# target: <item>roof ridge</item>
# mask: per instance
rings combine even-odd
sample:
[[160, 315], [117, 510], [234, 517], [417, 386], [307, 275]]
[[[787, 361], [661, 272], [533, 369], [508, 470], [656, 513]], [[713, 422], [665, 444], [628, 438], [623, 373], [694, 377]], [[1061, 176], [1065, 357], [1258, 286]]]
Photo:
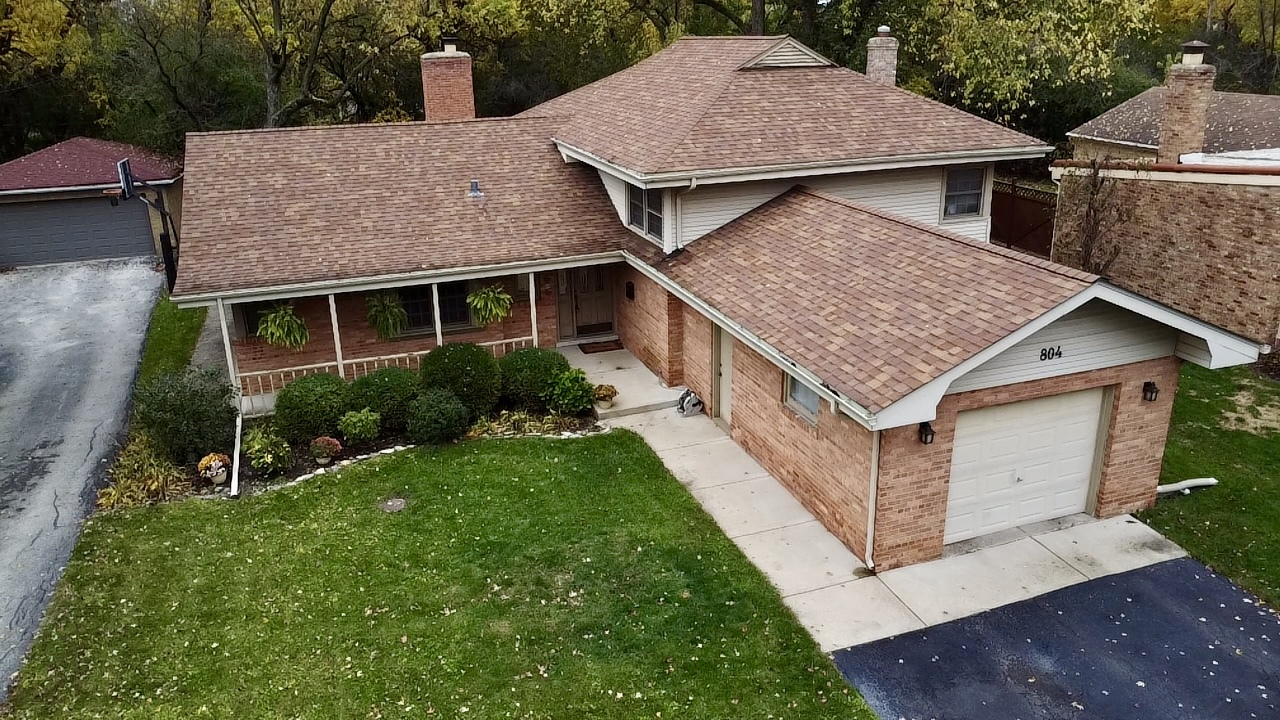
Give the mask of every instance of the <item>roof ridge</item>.
[[430, 121], [420, 120], [389, 122], [342, 123], [323, 125], [306, 125], [266, 128], [252, 128], [195, 132], [189, 132], [188, 136], [242, 135], [314, 131], [384, 127], [429, 126], [451, 126], [471, 124], [498, 124], [504, 122], [523, 122], [544, 121], [569, 118], [565, 115], [526, 115], [520, 114], [511, 116], [485, 117], [444, 121]]
[[788, 192], [798, 192], [920, 230], [927, 232], [942, 239], [961, 244], [1051, 272], [1075, 280], [1090, 283], [1098, 281], [1101, 277], [1023, 253], [976, 240], [953, 232], [877, 208], [864, 205], [809, 186], [797, 185]]

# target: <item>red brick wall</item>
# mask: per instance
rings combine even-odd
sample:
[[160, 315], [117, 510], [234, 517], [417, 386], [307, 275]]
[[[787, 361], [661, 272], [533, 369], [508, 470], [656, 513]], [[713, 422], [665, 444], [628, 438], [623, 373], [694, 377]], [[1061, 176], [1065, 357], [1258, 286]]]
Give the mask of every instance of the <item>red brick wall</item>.
[[[616, 324], [619, 338], [623, 345], [662, 380], [668, 387], [683, 384], [683, 326], [684, 318], [683, 303], [656, 283], [630, 266], [621, 266], [616, 273]], [[634, 299], [627, 299], [625, 289], [628, 282], [634, 285]]]
[[[1130, 208], [1131, 216], [1110, 231], [1108, 247], [1119, 246], [1119, 254], [1107, 277], [1115, 284], [1260, 343], [1274, 343], [1280, 323], [1280, 187], [1205, 184], [1145, 179], [1110, 179], [1115, 183], [1111, 202]], [[1078, 268], [1079, 228], [1088, 195], [1086, 178], [1067, 176], [1061, 182], [1052, 259]]]
[[471, 57], [464, 53], [445, 55], [434, 53], [421, 57], [421, 70], [424, 99], [425, 119], [432, 122], [474, 119], [475, 115]]
[[713, 349], [714, 326], [709, 319], [686, 305], [682, 309], [683, 321], [682, 356], [683, 360], [683, 382], [703, 399], [708, 414], [714, 415], [713, 398]]
[[[865, 557], [867, 508], [871, 463], [871, 432], [844, 415], [832, 413], [828, 403], [821, 403], [816, 424], [803, 419], [783, 404], [784, 372], [759, 354], [734, 340], [731, 428], [733, 438], [784, 486], [839, 539], [859, 557]], [[703, 361], [693, 363], [694, 354], [710, 359], [711, 347], [708, 337], [696, 350], [691, 336], [686, 334], [686, 352], [690, 366], [703, 367]]]
[[[293, 305], [308, 327], [309, 342], [297, 352], [272, 346], [257, 338], [247, 338], [233, 341], [239, 371], [243, 373], [334, 362], [336, 357], [327, 295], [297, 299]], [[366, 320], [365, 293], [343, 293], [335, 296], [344, 361], [430, 350], [435, 347], [435, 333], [430, 332], [390, 341], [381, 341]], [[484, 328], [444, 332], [444, 342], [485, 342], [530, 336], [531, 330], [528, 290], [518, 290], [515, 275], [493, 280], [502, 284], [514, 299], [510, 316], [503, 321]], [[557, 311], [554, 273], [538, 273], [537, 278], [539, 293], [537, 302], [539, 347], [555, 348], [557, 334]], [[364, 374], [364, 368], [348, 366], [348, 377]], [[257, 392], [256, 382], [246, 381], [243, 390], [247, 393]]]
[[[1111, 387], [1113, 400], [1107, 427], [1095, 514], [1107, 518], [1153, 505], [1178, 377], [1179, 360], [1173, 357], [1106, 369], [946, 396], [938, 407], [933, 445], [920, 445], [915, 425], [882, 432], [875, 537], [874, 558], [878, 571], [934, 559], [942, 555], [950, 467], [956, 415], [962, 411], [1092, 388]], [[1154, 404], [1142, 400], [1141, 387], [1146, 380], [1155, 380], [1162, 391]]]

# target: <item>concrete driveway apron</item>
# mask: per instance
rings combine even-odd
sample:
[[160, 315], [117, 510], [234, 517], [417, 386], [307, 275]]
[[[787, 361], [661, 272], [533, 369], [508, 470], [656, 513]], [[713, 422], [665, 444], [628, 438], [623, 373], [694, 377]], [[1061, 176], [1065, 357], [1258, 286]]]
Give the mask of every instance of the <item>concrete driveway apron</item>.
[[164, 281], [148, 259], [39, 266], [0, 274], [0, 702], [6, 697], [11, 675], [17, 671], [77, 537], [81, 523], [93, 505], [95, 490], [126, 426], [131, 390], [151, 310]]

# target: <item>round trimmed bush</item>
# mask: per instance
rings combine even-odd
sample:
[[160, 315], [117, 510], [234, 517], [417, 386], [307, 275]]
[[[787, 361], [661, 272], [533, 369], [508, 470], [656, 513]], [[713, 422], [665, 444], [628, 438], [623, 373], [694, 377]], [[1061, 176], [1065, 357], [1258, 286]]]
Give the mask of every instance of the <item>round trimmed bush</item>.
[[365, 447], [377, 439], [381, 429], [380, 414], [367, 408], [359, 411], [351, 411], [344, 414], [339, 420], [339, 428], [344, 438], [351, 447]]
[[465, 405], [448, 390], [436, 389], [429, 389], [424, 391], [411, 407], [408, 422], [408, 436], [414, 443], [432, 445], [442, 444], [456, 440], [465, 434], [469, 426], [469, 414]]
[[404, 431], [406, 425], [410, 406], [419, 393], [419, 378], [413, 371], [405, 368], [391, 367], [378, 370], [354, 380], [348, 387], [348, 410], [356, 412], [368, 409], [380, 414], [383, 428], [396, 432]]
[[508, 353], [499, 359], [503, 401], [516, 408], [530, 412], [544, 412], [547, 406], [544, 397], [554, 385], [558, 376], [570, 368], [568, 360], [561, 354], [553, 350], [541, 348], [527, 348]]
[[544, 398], [551, 412], [559, 415], [572, 416], [584, 415], [592, 409], [595, 396], [595, 387], [581, 369], [575, 368], [560, 372]]
[[343, 380], [332, 374], [323, 373], [303, 377], [292, 381], [278, 392], [275, 403], [274, 426], [285, 439], [300, 446], [319, 436], [338, 434], [340, 417], [346, 412], [348, 386]]
[[496, 405], [501, 388], [499, 363], [487, 349], [468, 343], [445, 344], [422, 357], [420, 370], [423, 389], [447, 389], [464, 405], [474, 418], [486, 417]]
[[234, 404], [235, 390], [217, 370], [188, 368], [180, 371], [159, 375], [139, 383], [135, 393], [134, 417], [139, 427], [147, 431], [158, 448], [167, 458], [180, 465], [193, 465], [206, 454], [212, 452], [230, 453], [233, 446], [236, 411]]

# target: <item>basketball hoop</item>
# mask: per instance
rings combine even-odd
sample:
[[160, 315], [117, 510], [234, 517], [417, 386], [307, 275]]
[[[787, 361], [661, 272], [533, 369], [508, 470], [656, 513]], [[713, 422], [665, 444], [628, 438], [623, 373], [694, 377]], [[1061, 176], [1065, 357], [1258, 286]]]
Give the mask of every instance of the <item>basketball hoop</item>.
[[120, 160], [117, 164], [117, 168], [120, 182], [119, 199], [128, 200], [134, 196], [134, 188], [135, 182], [133, 177], [128, 158]]

